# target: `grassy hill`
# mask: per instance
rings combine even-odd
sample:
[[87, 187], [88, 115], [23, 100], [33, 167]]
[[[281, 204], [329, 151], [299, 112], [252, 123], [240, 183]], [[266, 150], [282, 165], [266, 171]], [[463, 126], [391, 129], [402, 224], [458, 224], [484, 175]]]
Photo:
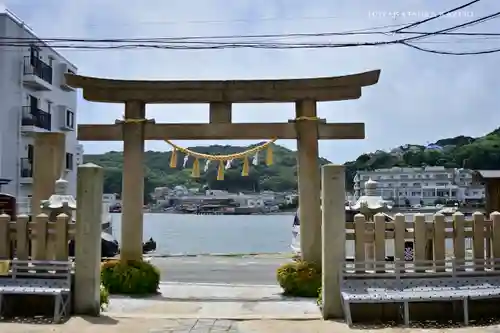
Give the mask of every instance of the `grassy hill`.
[[[216, 180], [216, 163], [211, 163], [207, 172], [203, 172], [204, 160], [201, 164], [201, 179], [191, 178], [191, 171], [193, 160], [191, 157], [184, 169], [182, 166], [184, 155], [180, 153], [177, 158], [178, 164], [177, 168], [169, 168], [171, 152], [164, 152], [146, 151], [145, 156], [145, 169], [146, 174], [145, 187], [147, 193], [151, 192], [154, 187], [165, 186], [185, 185], [189, 187], [196, 187], [207, 186], [213, 189], [223, 189], [235, 192], [247, 190], [262, 190], [285, 191], [296, 190], [297, 182], [296, 152], [281, 146], [273, 144], [273, 164], [269, 166], [265, 165], [265, 152], [262, 152], [259, 165], [251, 167], [249, 176], [241, 177], [242, 160], [233, 161], [233, 167], [225, 172], [224, 180], [220, 181]], [[108, 193], [121, 193], [123, 162], [123, 153], [113, 151], [104, 154], [92, 155], [84, 155], [84, 161], [98, 164], [105, 168], [104, 190]], [[216, 155], [221, 154], [231, 154], [241, 152], [254, 146], [232, 146], [213, 145], [211, 146], [201, 146], [189, 147], [189, 149], [200, 153]], [[325, 159], [320, 159], [321, 165], [329, 162]]]
[[442, 166], [449, 168], [462, 168], [492, 170], [500, 169], [500, 128], [480, 137], [460, 136], [438, 140], [434, 144], [426, 145], [406, 145], [398, 147], [389, 152], [385, 151], [378, 151], [373, 153], [360, 155], [356, 160], [345, 163], [347, 171], [348, 186], [352, 186], [352, 180], [357, 170], [373, 170], [382, 168], [403, 167]]

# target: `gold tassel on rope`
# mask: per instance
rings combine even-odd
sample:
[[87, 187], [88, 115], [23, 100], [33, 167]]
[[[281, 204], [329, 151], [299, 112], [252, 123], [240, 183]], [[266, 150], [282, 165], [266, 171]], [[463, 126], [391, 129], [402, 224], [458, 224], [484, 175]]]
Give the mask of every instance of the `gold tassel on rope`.
[[192, 172], [192, 177], [197, 178], [201, 177], [200, 176], [200, 166], [199, 159], [197, 158], [193, 161]]
[[272, 146], [270, 143], [267, 148], [266, 159], [266, 165], [269, 166], [273, 164], [273, 155]]
[[171, 153], [170, 166], [172, 168], [176, 168], [177, 166], [177, 152], [175, 148], [173, 148]]
[[219, 160], [219, 164], [217, 172], [217, 180], [224, 180], [224, 176], [225, 164], [223, 160], [221, 160], [220, 162]]
[[249, 174], [249, 167], [250, 169], [249, 161], [247, 156], [245, 156], [244, 159], [242, 170], [241, 176], [248, 176]]

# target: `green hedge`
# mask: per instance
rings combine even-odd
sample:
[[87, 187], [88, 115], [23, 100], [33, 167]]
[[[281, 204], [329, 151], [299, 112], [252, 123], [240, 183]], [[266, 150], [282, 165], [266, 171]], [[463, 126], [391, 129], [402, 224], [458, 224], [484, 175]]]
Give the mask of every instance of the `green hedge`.
[[104, 310], [105, 308], [109, 303], [109, 293], [105, 286], [101, 284], [100, 289], [100, 304], [101, 310]]
[[101, 282], [106, 289], [111, 294], [127, 294], [138, 295], [155, 294], [158, 290], [160, 279], [160, 271], [153, 265], [144, 261], [129, 261], [123, 262], [119, 260], [112, 260], [103, 263], [101, 267]]
[[287, 263], [278, 268], [277, 273], [277, 281], [282, 288], [285, 295], [300, 297], [318, 297], [318, 291], [321, 286], [322, 281], [321, 268], [318, 264], [310, 263], [300, 260], [293, 262]]

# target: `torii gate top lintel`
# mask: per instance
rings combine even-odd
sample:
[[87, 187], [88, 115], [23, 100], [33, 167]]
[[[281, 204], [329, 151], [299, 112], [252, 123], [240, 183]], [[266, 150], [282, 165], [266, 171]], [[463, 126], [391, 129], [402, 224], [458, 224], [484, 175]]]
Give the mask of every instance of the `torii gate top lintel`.
[[[125, 103], [125, 118], [145, 119], [144, 105], [151, 103], [175, 104], [180, 103], [208, 103], [210, 107], [210, 124], [156, 124], [146, 121], [141, 132], [144, 140], [185, 139], [189, 140], [218, 139], [238, 139], [245, 140], [268, 139], [297, 139], [299, 131], [294, 121], [287, 123], [232, 123], [232, 103], [269, 103], [296, 102], [296, 119], [312, 119], [316, 117], [316, 102], [356, 99], [361, 96], [362, 87], [377, 84], [380, 74], [379, 70], [343, 76], [324, 78], [273, 80], [202, 81], [148, 81], [103, 79], [70, 74], [66, 74], [67, 85], [83, 89], [84, 98], [90, 101], [114, 103]], [[339, 123], [329, 124], [324, 122], [304, 126], [314, 126], [317, 139], [363, 139], [365, 135], [364, 123]], [[118, 121], [115, 125], [78, 125], [78, 141], [114, 141], [123, 139], [122, 121]]]
[[217, 102], [234, 103], [254, 103], [293, 102], [302, 100], [331, 101], [358, 99], [361, 95], [361, 87], [375, 85], [379, 81], [380, 69], [367, 72], [335, 77], [296, 79], [262, 80], [245, 80], [197, 81], [193, 80], [177, 81], [125, 80], [106, 79], [69, 74], [65, 75], [67, 84], [75, 88], [82, 88], [85, 99], [90, 101], [115, 103], [133, 101], [141, 101], [147, 104], [154, 103], [213, 103]]

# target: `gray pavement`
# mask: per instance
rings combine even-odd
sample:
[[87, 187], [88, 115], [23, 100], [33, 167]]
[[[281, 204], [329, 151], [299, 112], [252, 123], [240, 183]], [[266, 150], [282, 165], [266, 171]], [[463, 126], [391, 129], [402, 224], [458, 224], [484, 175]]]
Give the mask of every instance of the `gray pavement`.
[[207, 319], [180, 319], [178, 320], [171, 320], [165, 323], [162, 327], [148, 330], [149, 333], [219, 333], [226, 332], [233, 333], [237, 333], [242, 332], [236, 328], [236, 322], [227, 320]]
[[237, 320], [276, 319], [320, 319], [320, 312], [315, 299], [292, 298], [283, 296], [281, 288], [276, 285], [239, 285], [200, 283], [162, 282], [159, 287], [159, 295], [141, 298], [112, 295], [105, 313], [110, 316], [125, 318], [138, 317], [144, 317], [168, 319], [216, 319]]
[[276, 285], [276, 269], [284, 263], [291, 261], [291, 258], [281, 257], [273, 257], [251, 256], [247, 257], [213, 256], [200, 256], [198, 257], [177, 257], [161, 258], [153, 257], [150, 262], [157, 266], [161, 272], [161, 280], [168, 282], [205, 283], [240, 284]]

